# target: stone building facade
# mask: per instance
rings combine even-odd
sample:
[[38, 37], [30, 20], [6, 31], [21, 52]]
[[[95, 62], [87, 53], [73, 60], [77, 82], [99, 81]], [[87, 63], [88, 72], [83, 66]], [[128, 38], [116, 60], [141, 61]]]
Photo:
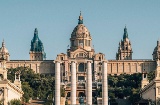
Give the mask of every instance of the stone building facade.
[[[0, 50], [0, 56], [2, 56], [6, 58], [6, 68], [14, 68], [22, 66], [31, 68], [32, 69], [37, 73], [51, 73], [55, 74], [55, 62], [60, 62], [60, 79], [61, 83], [65, 86], [66, 90], [66, 96], [68, 100], [70, 100], [71, 90], [71, 83], [70, 85], [71, 77], [71, 62], [73, 61], [75, 62], [76, 76], [77, 83], [76, 86], [77, 91], [76, 93], [76, 97], [85, 97], [86, 95], [86, 86], [87, 86], [86, 82], [87, 78], [86, 77], [88, 64], [86, 63], [90, 62], [91, 64], [92, 76], [92, 94], [94, 97], [96, 92], [95, 92], [97, 88], [103, 84], [101, 84], [102, 80], [102, 64], [105, 60], [106, 62], [105, 55], [106, 54], [100, 53], [95, 53], [95, 49], [92, 46], [92, 39], [91, 34], [87, 28], [83, 23], [83, 18], [81, 14], [80, 15], [78, 20], [78, 24], [73, 30], [70, 37], [70, 47], [71, 48], [67, 49], [67, 53], [62, 53], [58, 54], [55, 60], [46, 60], [46, 53], [44, 52], [44, 48], [43, 44], [38, 35], [38, 31], [39, 30], [35, 29], [33, 38], [31, 41], [31, 48], [29, 53], [30, 55], [30, 60], [10, 60], [9, 57], [10, 56], [8, 51], [3, 40], [2, 45], [2, 46]], [[157, 60], [160, 59], [160, 45], [159, 41], [157, 41], [157, 45], [154, 50], [153, 53], [153, 59], [139, 59], [137, 60], [132, 58], [132, 53], [133, 53], [131, 41], [130, 42], [129, 37], [126, 26], [124, 29], [123, 39], [119, 42], [118, 52], [116, 54], [116, 59], [112, 60], [107, 60], [107, 73], [113, 75], [118, 75], [124, 73], [128, 74], [137, 73], [141, 73], [144, 71], [149, 72], [156, 69], [157, 65]], [[77, 102], [78, 104], [78, 99]]]
[[[140, 93], [142, 98], [145, 99], [149, 100], [151, 103], [155, 103], [155, 105], [160, 105], [160, 67], [158, 63], [157, 66], [157, 67], [155, 71], [155, 79], [153, 79], [150, 83], [149, 80], [147, 78], [147, 74], [145, 71], [142, 76], [141, 88]], [[158, 62], [159, 64], [159, 61]]]
[[7, 73], [5, 57], [1, 57], [0, 60], [0, 104], [7, 105], [9, 105], [11, 100], [17, 99], [20, 100], [22, 99], [22, 95], [24, 94], [21, 87], [20, 75], [21, 74], [17, 72], [15, 75], [15, 79], [14, 83], [11, 83], [7, 78]]

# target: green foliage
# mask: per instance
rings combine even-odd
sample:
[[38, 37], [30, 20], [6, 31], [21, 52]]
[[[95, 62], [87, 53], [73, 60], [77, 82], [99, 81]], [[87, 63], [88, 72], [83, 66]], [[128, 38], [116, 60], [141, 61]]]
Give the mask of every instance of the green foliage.
[[148, 80], [151, 81], [155, 78], [155, 71], [152, 71], [148, 73]]
[[64, 87], [61, 87], [61, 97], [65, 97], [65, 91]]
[[16, 68], [12, 68], [8, 69], [8, 79], [12, 81], [13, 82], [15, 78], [14, 75], [17, 71], [20, 71], [21, 73], [21, 75], [22, 89], [24, 91], [24, 95], [23, 96], [24, 102], [28, 102], [30, 98], [35, 99], [40, 99], [48, 101], [52, 101], [54, 92], [54, 76], [51, 74], [39, 74], [33, 73], [35, 72], [31, 69], [27, 67], [18, 67]]
[[68, 105], [68, 101], [66, 99], [65, 104], [66, 105]]
[[23, 100], [24, 102], [28, 102], [31, 97], [33, 97], [33, 91], [29, 84], [27, 83], [29, 82], [23, 82], [22, 85], [22, 89], [24, 93], [23, 96]]
[[[140, 73], [137, 73], [133, 74], [123, 74], [116, 76], [118, 75], [111, 76], [113, 75], [109, 75], [108, 78], [108, 82], [109, 96], [110, 100], [119, 99], [128, 99], [133, 103], [140, 99], [139, 91], [140, 89], [142, 77], [142, 74]], [[101, 92], [101, 90], [102, 89], [98, 90], [98, 95], [100, 90]]]
[[16, 99], [14, 99], [10, 101], [10, 105], [22, 105], [20, 100]]

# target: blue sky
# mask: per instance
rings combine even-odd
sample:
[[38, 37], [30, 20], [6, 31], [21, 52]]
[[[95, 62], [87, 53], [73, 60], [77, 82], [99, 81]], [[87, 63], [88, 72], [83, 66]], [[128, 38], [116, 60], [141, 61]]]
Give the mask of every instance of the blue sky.
[[55, 59], [57, 54], [62, 53], [66, 53], [67, 47], [70, 43], [69, 39], [72, 32], [74, 28], [78, 22], [78, 17], [81, 10], [82, 12], [85, 26], [89, 29], [92, 37], [92, 43], [94, 47], [96, 53], [101, 52], [105, 54], [107, 59], [115, 59], [115, 56], [118, 49], [118, 43], [122, 38], [123, 34], [123, 30], [126, 24], [128, 31], [130, 41], [131, 40], [133, 52], [133, 59], [152, 59], [152, 54], [153, 50], [156, 45], [156, 41], [160, 38], [160, 0], [153, 0], [155, 1], [147, 0], [85, 0], [48, 0], [0, 0], [0, 42], [4, 39], [10, 54], [10, 59], [12, 60], [29, 59], [29, 52], [31, 43], [31, 39], [33, 38], [34, 29], [38, 27], [39, 37], [42, 41], [44, 45], [44, 49], [48, 60]]

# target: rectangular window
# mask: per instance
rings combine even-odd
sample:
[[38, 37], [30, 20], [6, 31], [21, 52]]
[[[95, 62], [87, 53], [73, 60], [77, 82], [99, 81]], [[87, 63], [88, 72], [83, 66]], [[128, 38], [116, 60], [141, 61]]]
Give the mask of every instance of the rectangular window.
[[78, 76], [78, 80], [84, 80], [84, 76]]
[[85, 40], [85, 46], [87, 46], [87, 40]]
[[88, 42], [88, 46], [91, 46], [90, 41], [89, 39]]
[[83, 53], [79, 53], [79, 57], [83, 57]]

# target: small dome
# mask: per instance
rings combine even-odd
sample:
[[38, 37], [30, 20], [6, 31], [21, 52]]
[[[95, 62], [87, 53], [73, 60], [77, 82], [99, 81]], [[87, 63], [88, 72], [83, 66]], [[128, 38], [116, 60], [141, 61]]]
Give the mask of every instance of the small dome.
[[0, 53], [8, 53], [8, 51], [5, 47], [1, 47], [3, 48], [0, 48]]
[[90, 33], [86, 27], [82, 24], [78, 24], [74, 29], [71, 35], [71, 37], [81, 37], [79, 38], [83, 37], [81, 38], [86, 37], [90, 37]]
[[8, 53], [8, 50], [5, 46], [4, 40], [3, 39], [2, 46], [0, 49], [0, 53]]

